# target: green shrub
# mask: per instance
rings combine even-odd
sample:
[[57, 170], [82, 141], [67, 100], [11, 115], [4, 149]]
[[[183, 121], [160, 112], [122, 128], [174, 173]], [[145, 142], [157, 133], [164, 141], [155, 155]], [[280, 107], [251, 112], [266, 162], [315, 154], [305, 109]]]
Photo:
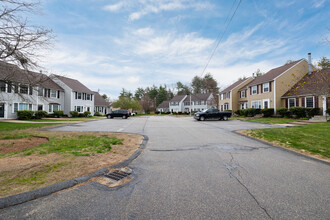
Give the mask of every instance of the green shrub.
[[278, 114], [282, 117], [290, 117], [291, 116], [291, 112], [286, 108], [281, 108], [277, 109]]
[[261, 111], [263, 115], [263, 117], [271, 117], [274, 113], [274, 109], [272, 108], [265, 108], [267, 109], [262, 109]]
[[45, 111], [39, 110], [40, 111], [35, 111], [35, 117], [36, 119], [40, 119], [45, 117], [49, 114]]
[[87, 117], [92, 114], [91, 113], [90, 111], [86, 111], [83, 113], [85, 117]]
[[60, 111], [53, 111], [54, 115], [54, 116], [58, 118], [58, 117], [62, 117], [64, 114], [64, 112], [59, 110]]
[[85, 114], [83, 113], [78, 113], [78, 117], [85, 117]]
[[330, 115], [330, 109], [329, 107], [326, 111], [326, 113]]
[[72, 117], [78, 117], [79, 113], [78, 111], [70, 111], [71, 118]]
[[99, 113], [101, 112], [96, 112], [95, 111], [94, 116], [103, 116]]
[[306, 111], [309, 118], [316, 116], [314, 115], [319, 115], [320, 113], [320, 108], [306, 108]]
[[243, 114], [242, 110], [237, 110], [233, 113], [239, 116], [243, 115]]
[[258, 113], [256, 112], [261, 112], [261, 110], [259, 109], [249, 108], [247, 109], [241, 110], [241, 115], [244, 115], [246, 117], [253, 117]]
[[261, 114], [262, 113], [262, 109], [255, 109], [255, 116], [257, 114]]
[[155, 114], [160, 114], [162, 112], [159, 111], [155, 111]]
[[28, 120], [32, 119], [33, 115], [34, 115], [34, 111], [26, 110], [22, 110], [24, 111], [17, 111], [17, 114], [18, 120]]
[[291, 107], [289, 110], [292, 116], [294, 115], [298, 118], [302, 118], [306, 117], [306, 108], [304, 107]]

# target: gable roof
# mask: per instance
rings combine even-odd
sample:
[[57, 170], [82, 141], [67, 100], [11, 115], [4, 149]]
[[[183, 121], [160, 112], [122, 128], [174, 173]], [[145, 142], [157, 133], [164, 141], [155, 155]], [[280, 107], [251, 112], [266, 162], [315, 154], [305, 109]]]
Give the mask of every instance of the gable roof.
[[276, 68], [272, 69], [265, 74], [255, 78], [252, 82], [251, 82], [245, 87], [249, 87], [263, 83], [265, 83], [273, 80], [277, 77], [279, 76], [286, 71], [295, 65], [304, 60], [305, 59], [301, 59], [296, 61], [295, 61], [289, 64], [286, 64]]
[[315, 71], [310, 74], [307, 74], [299, 81], [288, 91], [281, 97], [286, 97], [303, 95], [320, 94], [329, 95], [330, 93], [330, 68], [326, 68], [326, 69]]
[[177, 95], [173, 97], [170, 101], [171, 102], [179, 102], [183, 100], [183, 98], [187, 95]]
[[18, 83], [26, 84], [34, 86], [40, 86], [44, 88], [58, 90], [64, 91], [62, 87], [61, 87], [57, 84], [48, 76], [44, 74], [21, 69], [18, 66], [0, 61], [0, 80]]
[[220, 92], [221, 93], [219, 94], [228, 92], [230, 91], [244, 82], [249, 79], [251, 78], [249, 77], [245, 79], [241, 79], [237, 81], [225, 89]]
[[[210, 97], [211, 93], [200, 93], [198, 94], [191, 94], [191, 101], [208, 101], [206, 100]], [[190, 95], [187, 95], [187, 96], [184, 101], [190, 101]]]
[[94, 97], [94, 105], [97, 106], [109, 106], [109, 103], [97, 92], [93, 91]]
[[57, 75], [53, 75], [64, 83], [74, 91], [76, 92], [80, 92], [92, 94], [93, 92], [80, 82], [77, 80], [62, 76]]
[[163, 101], [162, 103], [157, 106], [157, 108], [169, 108], [169, 101]]

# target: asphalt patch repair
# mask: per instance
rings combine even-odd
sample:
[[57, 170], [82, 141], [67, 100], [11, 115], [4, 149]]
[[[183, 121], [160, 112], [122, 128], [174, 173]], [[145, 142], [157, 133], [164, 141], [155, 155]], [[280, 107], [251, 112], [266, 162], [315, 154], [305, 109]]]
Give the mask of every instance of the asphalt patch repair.
[[[77, 156], [65, 154], [60, 154], [54, 153], [42, 155], [38, 154], [23, 156], [20, 154], [16, 154], [11, 156], [0, 158], [0, 197], [5, 197], [49, 186], [58, 183], [76, 178], [87, 176], [94, 172], [103, 168], [113, 166], [129, 159], [139, 148], [144, 138], [142, 135], [121, 133], [79, 132], [79, 135], [83, 134], [90, 135], [105, 135], [118, 138], [123, 140], [123, 145], [113, 145], [111, 151], [104, 153], [88, 156]], [[22, 150], [36, 146], [39, 142], [33, 142], [34, 138], [29, 138], [26, 143], [31, 143], [29, 144], [15, 144], [15, 140], [5, 140], [9, 143], [15, 146], [15, 153], [19, 147]], [[18, 139], [17, 142], [22, 142], [22, 139]]]

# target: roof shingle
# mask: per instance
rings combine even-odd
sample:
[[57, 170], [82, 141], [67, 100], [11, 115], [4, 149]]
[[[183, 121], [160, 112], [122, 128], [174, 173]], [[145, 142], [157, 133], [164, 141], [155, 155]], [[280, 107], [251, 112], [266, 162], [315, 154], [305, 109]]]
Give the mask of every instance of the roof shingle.
[[80, 82], [77, 80], [62, 76], [56, 75], [54, 75], [55, 77], [59, 79], [68, 86], [74, 91], [77, 92], [81, 92], [85, 93], [92, 94], [93, 92]]

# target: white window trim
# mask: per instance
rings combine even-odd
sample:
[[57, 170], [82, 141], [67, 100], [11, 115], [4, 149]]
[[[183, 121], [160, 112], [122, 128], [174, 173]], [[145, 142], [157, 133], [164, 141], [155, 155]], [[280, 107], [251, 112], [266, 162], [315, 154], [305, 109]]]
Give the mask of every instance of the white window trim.
[[[269, 90], [270, 90], [269, 87], [269, 81], [268, 83], [263, 83], [263, 93], [271, 92]], [[267, 85], [268, 87], [267, 86], [268, 90], [269, 91], [265, 91], [265, 85]]]
[[[288, 108], [292, 107], [296, 107], [296, 99], [294, 98], [288, 98], [288, 106], [287, 104]], [[294, 106], [290, 106], [290, 100], [294, 100]]]
[[264, 103], [267, 102], [268, 102], [268, 108], [270, 108], [270, 99], [263, 99], [262, 102], [262, 108], [265, 109], [265, 107]]
[[[258, 94], [257, 93], [257, 89], [258, 91], [257, 86], [253, 86], [251, 87], [252, 91], [252, 95]], [[255, 91], [255, 93], [253, 92]], [[255, 87], [255, 90], [254, 89]]]
[[246, 97], [245, 94], [245, 90], [244, 90], [242, 91], [241, 92], [241, 98], [245, 98]]
[[[313, 100], [313, 107], [311, 108], [315, 108], [315, 100], [314, 96], [307, 96], [309, 97], [305, 97], [305, 106], [307, 109], [307, 98], [312, 98]], [[309, 106], [309, 108], [310, 108], [310, 107]]]
[[259, 109], [259, 108], [256, 108], [254, 104], [253, 106], [253, 103], [257, 103], [258, 107], [259, 107], [259, 102], [260, 104], [260, 109], [262, 108], [261, 101], [262, 100], [254, 100], [256, 101], [251, 101], [251, 107], [252, 109], [254, 105], [254, 109]]
[[57, 98], [57, 91], [52, 89], [50, 91], [50, 97], [53, 98]]

